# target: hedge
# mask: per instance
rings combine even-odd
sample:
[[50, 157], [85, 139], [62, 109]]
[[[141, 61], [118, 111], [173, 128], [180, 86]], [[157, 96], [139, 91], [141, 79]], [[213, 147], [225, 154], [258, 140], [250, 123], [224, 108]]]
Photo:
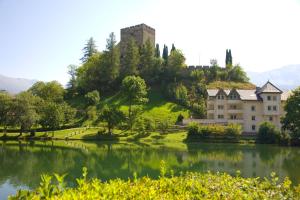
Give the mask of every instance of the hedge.
[[236, 138], [242, 134], [242, 129], [241, 125], [237, 124], [219, 125], [215, 124], [209, 125], [203, 125], [193, 122], [189, 124], [188, 129], [188, 137], [192, 137], [207, 138], [214, 137], [223, 138], [232, 137]]
[[[77, 186], [74, 188], [67, 188], [63, 180], [64, 177], [56, 175], [56, 181], [53, 181], [51, 176], [44, 176], [39, 187], [33, 191], [20, 191], [14, 196], [9, 199], [22, 199], [27, 200], [32, 199], [37, 200], [41, 199], [82, 200], [107, 199], [194, 199], [270, 199], [274, 200], [289, 199], [300, 199], [300, 186], [293, 187], [290, 180], [286, 178], [280, 183], [274, 173], [270, 178], [244, 178], [239, 176], [239, 172], [236, 176], [232, 176], [226, 173], [196, 173], [188, 172], [179, 176], [174, 176], [166, 177], [164, 168], [159, 179], [152, 179], [148, 177], [138, 178], [131, 180], [127, 180], [115, 179], [104, 182], [95, 178], [88, 181], [86, 172], [85, 170], [83, 178], [77, 179]], [[58, 182], [56, 185], [54, 182]]]

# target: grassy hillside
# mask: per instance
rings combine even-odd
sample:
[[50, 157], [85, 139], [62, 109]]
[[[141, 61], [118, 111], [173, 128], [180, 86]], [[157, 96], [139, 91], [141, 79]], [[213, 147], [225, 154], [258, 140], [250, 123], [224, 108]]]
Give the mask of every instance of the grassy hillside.
[[208, 89], [217, 89], [215, 88], [230, 89], [234, 88], [237, 89], [256, 89], [256, 86], [254, 84], [250, 83], [231, 82], [219, 81], [215, 81], [213, 82], [208, 85], [207, 86]]
[[[171, 122], [175, 123], [177, 116], [181, 113], [184, 117], [188, 117], [189, 115], [189, 110], [175, 103], [166, 100], [161, 92], [156, 90], [150, 90], [148, 94], [149, 102], [146, 104], [141, 107], [143, 107], [142, 116], [145, 117], [150, 118], [156, 121], [166, 120], [170, 120]], [[122, 98], [120, 94], [116, 94], [116, 95], [106, 99], [102, 102], [103, 106], [104, 104], [111, 105], [119, 105], [122, 111], [127, 112], [128, 110], [128, 106]]]
[[[153, 119], [155, 121], [161, 121], [168, 120], [172, 123], [175, 123], [178, 115], [181, 114], [186, 118], [189, 117], [190, 113], [189, 110], [178, 104], [168, 101], [159, 90], [149, 90], [148, 93], [149, 102], [142, 106], [143, 110], [141, 116], [144, 117]], [[100, 113], [104, 105], [110, 105], [120, 106], [120, 109], [126, 114], [128, 110], [128, 105], [122, 97], [120, 93], [115, 94], [115, 95], [102, 99], [100, 103], [97, 107], [97, 112]], [[71, 105], [80, 109], [83, 109], [85, 104], [85, 99], [82, 97], [71, 100]]]

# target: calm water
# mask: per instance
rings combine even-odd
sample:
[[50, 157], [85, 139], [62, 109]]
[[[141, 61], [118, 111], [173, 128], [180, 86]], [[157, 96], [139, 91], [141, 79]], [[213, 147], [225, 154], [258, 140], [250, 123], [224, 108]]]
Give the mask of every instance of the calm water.
[[157, 178], [159, 174], [159, 169], [161, 160], [166, 161], [168, 169], [173, 169], [177, 174], [183, 171], [216, 171], [227, 172], [234, 175], [239, 169], [244, 177], [260, 177], [269, 176], [272, 171], [276, 172], [281, 179], [288, 175], [295, 185], [300, 183], [300, 148], [281, 147], [268, 145], [250, 145], [228, 144], [172, 144], [173, 148], [167, 148], [160, 144], [147, 145], [136, 143], [127, 144], [117, 143], [100, 143], [92, 142], [88, 143], [80, 142], [31, 142], [26, 143], [10, 142], [0, 142], [0, 199], [4, 199], [10, 194], [14, 194], [19, 188], [35, 188], [40, 183], [40, 175], [44, 173], [68, 173], [66, 180], [70, 186], [75, 184], [74, 180], [81, 175], [82, 167], [87, 166], [90, 177], [97, 177], [103, 180], [119, 177], [125, 179], [133, 176], [134, 171], [140, 176], [147, 176]]

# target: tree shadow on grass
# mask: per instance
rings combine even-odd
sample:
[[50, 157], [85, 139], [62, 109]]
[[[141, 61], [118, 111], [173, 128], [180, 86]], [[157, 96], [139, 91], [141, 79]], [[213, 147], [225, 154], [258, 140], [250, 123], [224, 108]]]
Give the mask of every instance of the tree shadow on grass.
[[105, 141], [119, 141], [119, 137], [115, 135], [106, 134], [102, 134], [92, 133], [91, 134], [87, 134], [83, 136], [82, 137], [83, 140], [90, 140]]

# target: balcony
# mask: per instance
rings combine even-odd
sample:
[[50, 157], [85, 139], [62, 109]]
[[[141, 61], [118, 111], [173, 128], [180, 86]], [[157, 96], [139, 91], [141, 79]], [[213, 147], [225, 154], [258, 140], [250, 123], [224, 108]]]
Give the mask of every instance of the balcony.
[[228, 123], [237, 124], [243, 124], [244, 122], [244, 120], [242, 119], [228, 119]]
[[232, 114], [243, 113], [243, 109], [242, 108], [232, 109], [229, 108], [227, 111], [227, 113]]

